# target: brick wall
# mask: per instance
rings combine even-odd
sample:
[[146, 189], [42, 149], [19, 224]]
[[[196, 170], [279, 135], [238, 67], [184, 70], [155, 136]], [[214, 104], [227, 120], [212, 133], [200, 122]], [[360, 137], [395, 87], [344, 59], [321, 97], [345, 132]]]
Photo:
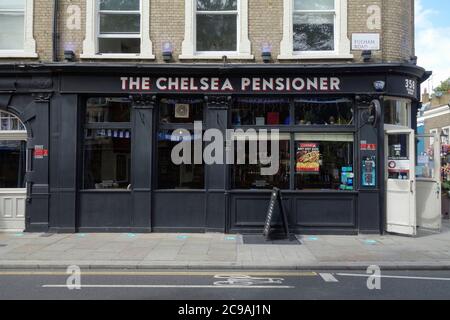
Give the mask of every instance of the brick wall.
[[[357, 32], [377, 32], [381, 34], [382, 44], [382, 51], [374, 52], [374, 61], [379, 62], [391, 62], [407, 60], [414, 52], [414, 33], [413, 24], [414, 0], [348, 0], [348, 36], [351, 40], [351, 34]], [[184, 0], [148, 0], [151, 4], [150, 34], [157, 63], [162, 63], [161, 48], [163, 41], [172, 41], [175, 50], [174, 55], [175, 61], [178, 61], [184, 34], [184, 27], [185, 21], [184, 14]], [[276, 58], [280, 50], [280, 42], [282, 38], [283, 0], [249, 0], [249, 37], [252, 44], [252, 52], [255, 57], [255, 62], [261, 62], [261, 43], [270, 42], [273, 47], [273, 57]], [[82, 50], [82, 45], [85, 35], [86, 0], [60, 0], [59, 21], [59, 58], [63, 59], [63, 50], [68, 49], [73, 50], [78, 58]], [[35, 11], [34, 32], [40, 61], [51, 61], [52, 57], [53, 5], [53, 0], [35, 0]], [[366, 11], [370, 5], [378, 5], [382, 10], [382, 30], [371, 30], [366, 23], [370, 13]], [[68, 7], [75, 5], [81, 9], [81, 29], [68, 29], [67, 20], [74, 12], [68, 12]], [[355, 57], [353, 62], [361, 62], [360, 52], [353, 52]], [[328, 61], [308, 61], [313, 63], [334, 62], [340, 62], [327, 60]], [[304, 64], [306, 61], [297, 61]], [[340, 61], [345, 64], [349, 61]]]

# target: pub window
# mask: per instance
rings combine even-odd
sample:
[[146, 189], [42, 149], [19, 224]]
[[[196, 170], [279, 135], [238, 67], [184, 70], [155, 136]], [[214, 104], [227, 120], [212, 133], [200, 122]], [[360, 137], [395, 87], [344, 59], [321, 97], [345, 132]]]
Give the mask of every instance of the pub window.
[[[258, 157], [258, 164], [251, 164], [249, 152], [251, 151], [250, 143], [254, 143], [258, 144], [258, 135], [253, 136], [245, 134], [236, 133], [233, 139], [235, 146], [235, 163], [232, 167], [232, 189], [271, 189], [275, 187], [282, 189], [289, 189], [290, 185], [290, 134], [280, 134], [279, 141], [279, 171], [274, 175], [262, 175], [260, 170], [264, 167], [268, 167], [268, 165], [263, 165]], [[245, 147], [245, 164], [238, 164], [237, 157], [239, 139]], [[268, 156], [271, 157], [271, 147], [272, 141], [269, 140], [267, 146]]]
[[35, 41], [33, 35], [33, 21], [34, 17], [33, 13], [34, 7], [34, 0], [0, 0], [0, 57], [26, 57], [33, 58], [37, 57]]
[[182, 53], [179, 59], [222, 59], [225, 52], [229, 59], [251, 59], [255, 58], [251, 54], [251, 46], [248, 35], [248, 0], [185, 0], [185, 35], [182, 47]]
[[86, 105], [86, 119], [84, 131], [83, 150], [84, 161], [83, 188], [99, 190], [118, 189], [126, 190], [131, 188], [131, 138], [132, 138], [130, 117], [131, 111], [131, 103], [127, 98], [103, 97], [98, 98], [88, 98]]
[[6, 141], [2, 140], [0, 143], [0, 188], [25, 188], [26, 155], [26, 141]]
[[115, 0], [99, 0], [98, 17], [99, 28], [98, 39], [98, 49], [99, 53], [123, 53], [127, 54], [132, 53], [136, 54], [140, 53], [141, 43], [141, 0], [135, 0], [121, 1]]
[[336, 12], [335, 7], [335, 0], [294, 0], [293, 31], [293, 35], [294, 51], [335, 51], [335, 36], [336, 32], [335, 27]]
[[[198, 122], [202, 123], [204, 118], [204, 101], [200, 99], [161, 99], [159, 105], [159, 128], [157, 136], [157, 188], [162, 190], [179, 189], [204, 189], [205, 185], [205, 175], [204, 164], [196, 164], [194, 153], [199, 144], [203, 156], [203, 150], [202, 135], [194, 132], [194, 122]], [[191, 146], [185, 152], [190, 152], [187, 163], [177, 164], [172, 160], [172, 149], [183, 141]]]
[[217, 0], [215, 1], [199, 0], [197, 1], [196, 20], [196, 48], [198, 52], [207, 51], [237, 51], [238, 8], [237, 0]]
[[385, 124], [397, 126], [409, 127], [409, 113], [411, 109], [411, 101], [404, 99], [399, 99], [387, 98], [384, 102], [384, 120]]
[[121, 59], [154, 59], [150, 37], [150, 0], [86, 0], [86, 35], [83, 45], [83, 52], [80, 56], [81, 58], [90, 59], [114, 58]]
[[295, 120], [297, 125], [328, 125], [332, 126], [347, 125], [352, 125], [354, 120], [354, 110], [352, 101], [348, 99], [312, 99], [308, 100], [295, 100]]
[[301, 58], [318, 59], [330, 58], [349, 59], [353, 58], [350, 49], [350, 42], [347, 32], [347, 0], [283, 0], [284, 5], [283, 26], [283, 38], [280, 45], [280, 52], [279, 59], [283, 59], [292, 60]]
[[336, 133], [330, 134], [304, 134], [300, 133], [295, 135], [295, 186], [296, 190], [307, 190], [311, 189], [326, 190], [343, 190], [350, 191], [354, 189], [354, 158], [353, 154], [354, 150], [354, 139], [352, 134], [340, 134]]
[[239, 99], [234, 103], [232, 110], [232, 122], [233, 126], [247, 126], [290, 125], [290, 106], [288, 101], [279, 99]]
[[196, 121], [203, 121], [203, 103], [199, 101], [195, 103], [188, 101], [184, 104], [182, 100], [164, 99], [160, 100], [159, 116], [159, 120], [162, 125], [166, 124], [181, 123], [189, 123], [193, 124], [195, 120]]

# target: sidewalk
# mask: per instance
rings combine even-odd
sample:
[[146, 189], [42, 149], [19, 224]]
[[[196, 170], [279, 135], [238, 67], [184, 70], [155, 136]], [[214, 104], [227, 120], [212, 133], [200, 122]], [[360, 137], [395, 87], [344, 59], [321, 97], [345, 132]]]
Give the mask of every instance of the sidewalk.
[[440, 234], [424, 233], [415, 238], [390, 235], [382, 236], [300, 236], [302, 244], [296, 243], [285, 245], [278, 244], [274, 245], [267, 244], [257, 245], [244, 244], [242, 235], [206, 234], [47, 234], [0, 233], [0, 269], [56, 269], [74, 265], [89, 269], [248, 269], [256, 270], [263, 269], [301, 269], [305, 270], [330, 269], [364, 269], [374, 264], [386, 269], [450, 269], [450, 225], [447, 219]]

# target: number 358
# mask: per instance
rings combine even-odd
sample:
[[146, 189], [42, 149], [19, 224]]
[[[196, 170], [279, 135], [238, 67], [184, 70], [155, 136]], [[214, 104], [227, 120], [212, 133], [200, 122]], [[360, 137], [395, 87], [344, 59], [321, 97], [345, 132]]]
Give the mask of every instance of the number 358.
[[415, 90], [416, 88], [416, 82], [414, 80], [406, 79], [405, 81], [405, 85], [406, 89], [411, 90]]

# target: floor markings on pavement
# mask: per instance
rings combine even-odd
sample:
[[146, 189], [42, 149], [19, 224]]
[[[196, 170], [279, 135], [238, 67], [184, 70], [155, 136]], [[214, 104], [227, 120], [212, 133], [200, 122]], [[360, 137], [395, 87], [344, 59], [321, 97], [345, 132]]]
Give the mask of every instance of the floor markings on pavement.
[[427, 277], [404, 276], [400, 276], [382, 275], [360, 274], [340, 273], [335, 274], [339, 276], [352, 277], [362, 277], [383, 278], [397, 279], [414, 280], [419, 280], [438, 281], [450, 281], [450, 278]]
[[[215, 276], [219, 273], [216, 271], [173, 271], [82, 271], [82, 276]], [[247, 276], [263, 276], [270, 277], [274, 276], [295, 277], [312, 277], [317, 276], [317, 272], [281, 272], [259, 271], [251, 272], [253, 271], [245, 272]], [[0, 276], [67, 276], [66, 271], [0, 271]], [[230, 272], [226, 271], [224, 272], [229, 276], [242, 276], [243, 271]]]
[[322, 277], [322, 279], [326, 282], [340, 282], [330, 273], [319, 273], [320, 277]]
[[[98, 285], [92, 284], [94, 285], [81, 285], [80, 287], [81, 289], [86, 288], [134, 288], [138, 289], [153, 288], [169, 288], [190, 289], [194, 288], [203, 289], [289, 289], [296, 288], [293, 286], [280, 286], [260, 285], [256, 286], [236, 285], [183, 285]], [[42, 288], [67, 288], [67, 285], [57, 285], [50, 284], [46, 285], [42, 285]]]

